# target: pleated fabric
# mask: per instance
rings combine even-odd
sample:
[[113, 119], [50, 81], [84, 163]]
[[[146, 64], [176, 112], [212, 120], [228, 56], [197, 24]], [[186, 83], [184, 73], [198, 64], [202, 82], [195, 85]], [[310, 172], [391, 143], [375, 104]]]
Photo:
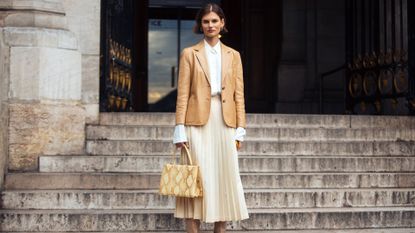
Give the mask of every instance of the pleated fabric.
[[237, 151], [234, 139], [235, 129], [225, 125], [222, 115], [221, 100], [220, 96], [216, 95], [211, 98], [211, 106], [209, 120], [204, 126], [185, 126], [187, 136], [193, 161], [200, 166], [203, 189], [203, 197], [197, 198], [176, 198], [176, 207], [174, 216], [178, 218], [189, 218], [198, 219], [204, 222], [231, 221], [237, 221], [249, 218], [245, 200], [243, 188], [240, 177]]

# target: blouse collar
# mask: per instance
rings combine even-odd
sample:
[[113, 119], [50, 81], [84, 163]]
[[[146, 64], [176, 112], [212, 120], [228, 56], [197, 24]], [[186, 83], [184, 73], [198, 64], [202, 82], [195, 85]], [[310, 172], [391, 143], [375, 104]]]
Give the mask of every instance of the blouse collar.
[[221, 44], [220, 40], [212, 47], [204, 38], [205, 49], [215, 54], [216, 53], [220, 54], [221, 48]]

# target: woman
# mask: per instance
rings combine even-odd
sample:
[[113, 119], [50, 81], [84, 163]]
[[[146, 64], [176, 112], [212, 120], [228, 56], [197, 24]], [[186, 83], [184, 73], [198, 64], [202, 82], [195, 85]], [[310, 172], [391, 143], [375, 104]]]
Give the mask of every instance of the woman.
[[241, 147], [246, 128], [243, 77], [241, 60], [238, 52], [222, 44], [219, 39], [222, 33], [227, 32], [225, 25], [225, 16], [221, 8], [215, 4], [208, 4], [199, 11], [196, 20], [195, 33], [204, 33], [204, 39], [197, 44], [183, 50], [180, 60], [176, 117], [176, 124], [173, 142], [179, 148], [187, 144], [190, 148], [193, 159], [200, 167], [203, 187], [203, 197], [197, 198], [176, 198], [176, 205], [175, 218], [186, 218], [186, 226], [187, 232], [198, 232], [200, 221], [207, 222], [214, 222], [214, 232], [225, 232], [226, 226], [226, 221], [237, 221], [249, 218], [245, 201], [243, 189], [239, 173], [237, 150]]

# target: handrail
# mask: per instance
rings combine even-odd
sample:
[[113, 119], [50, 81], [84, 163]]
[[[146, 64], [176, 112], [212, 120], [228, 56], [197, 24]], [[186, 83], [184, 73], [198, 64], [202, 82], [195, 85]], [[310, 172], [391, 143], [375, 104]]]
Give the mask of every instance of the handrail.
[[335, 73], [347, 67], [346, 66], [345, 64], [342, 65], [336, 68], [321, 74], [322, 77], [327, 76], [331, 74]]
[[324, 87], [323, 85], [324, 77], [331, 75], [345, 69], [346, 68], [346, 64], [344, 64], [338, 67], [323, 73], [319, 75], [320, 80], [319, 91], [319, 113], [322, 114], [323, 114], [324, 109], [323, 108], [323, 95]]

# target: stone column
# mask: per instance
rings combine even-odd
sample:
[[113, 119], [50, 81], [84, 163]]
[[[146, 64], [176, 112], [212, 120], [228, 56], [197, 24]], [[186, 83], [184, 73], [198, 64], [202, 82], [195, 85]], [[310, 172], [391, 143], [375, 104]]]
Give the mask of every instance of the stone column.
[[81, 52], [82, 60], [82, 88], [81, 99], [86, 111], [86, 123], [97, 123], [99, 114], [99, 77], [100, 55], [100, 12], [101, 0], [63, 0], [64, 7], [66, 15], [67, 23], [69, 30], [75, 34], [77, 38], [79, 51]]
[[38, 155], [65, 154], [80, 154], [84, 152], [85, 122], [85, 111], [81, 101], [82, 93], [82, 75], [81, 54], [78, 49], [78, 45], [76, 35], [68, 30], [67, 21], [62, 0], [2, 0], [0, 4], [0, 108], [1, 113], [0, 142], [0, 174], [15, 171], [28, 171], [38, 169]]

